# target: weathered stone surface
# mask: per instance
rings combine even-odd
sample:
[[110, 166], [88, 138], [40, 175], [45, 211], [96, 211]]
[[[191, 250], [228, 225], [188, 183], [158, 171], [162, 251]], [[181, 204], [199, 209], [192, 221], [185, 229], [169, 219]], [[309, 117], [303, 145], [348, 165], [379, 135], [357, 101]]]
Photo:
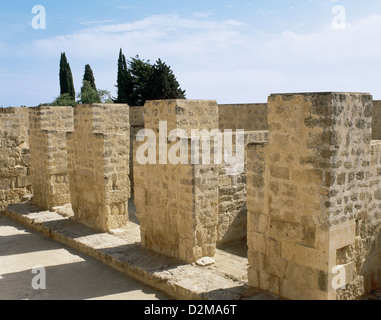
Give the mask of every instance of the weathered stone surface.
[[29, 125], [29, 110], [26, 108], [1, 108], [0, 111], [0, 211], [4, 210], [8, 204], [15, 204], [21, 202], [24, 196], [31, 193], [32, 189], [30, 179], [29, 137], [28, 129]]
[[[248, 161], [248, 214], [249, 284], [294, 299], [357, 299], [362, 291], [359, 286], [368, 291], [379, 287], [379, 253], [363, 245], [367, 241], [376, 242], [380, 231], [380, 215], [376, 212], [381, 208], [377, 202], [379, 197], [379, 145], [371, 142], [372, 112], [372, 97], [367, 94], [325, 93], [271, 95], [268, 102], [270, 130], [268, 145], [249, 144]], [[346, 275], [341, 286], [348, 285], [346, 290], [338, 289], [332, 285], [336, 275], [332, 269], [345, 264]]]
[[258, 131], [269, 130], [268, 119], [268, 107], [266, 103], [260, 104], [219, 104], [219, 128], [222, 132], [226, 129], [235, 131], [240, 129], [244, 130], [248, 132], [253, 131]]
[[216, 263], [215, 260], [209, 257], [204, 257], [202, 258], [197, 261], [196, 260], [196, 265], [203, 267], [211, 266], [212, 265]]
[[30, 125], [29, 129], [30, 135], [31, 181], [33, 189], [33, 204], [43, 209], [49, 209], [58, 206], [62, 206], [70, 202], [69, 181], [67, 166], [67, 152], [66, 133], [73, 130], [73, 107], [39, 107], [29, 109], [30, 121]]
[[89, 226], [102, 231], [117, 229], [125, 225], [128, 220], [128, 200], [130, 196], [130, 185], [128, 176], [129, 170], [129, 153], [130, 149], [129, 128], [129, 107], [125, 105], [112, 105], [94, 104], [92, 105], [77, 105], [74, 110], [74, 133], [67, 133], [68, 145], [68, 167], [70, 182], [70, 193], [72, 206], [77, 220]]
[[113, 235], [96, 231], [68, 217], [63, 217], [57, 213], [39, 210], [28, 203], [23, 203], [9, 208], [4, 215], [34, 230], [103, 262], [111, 267], [136, 279], [141, 282], [166, 293], [175, 299], [192, 300], [227, 300], [254, 299], [258, 296], [259, 300], [273, 299], [275, 300], [279, 298], [259, 290], [248, 290], [246, 273], [247, 259], [233, 253], [229, 254], [225, 251], [217, 250], [214, 258], [216, 263], [203, 269], [193, 264], [185, 264], [175, 259], [167, 257], [144, 248], [140, 244], [140, 237], [139, 226], [129, 221], [124, 227], [124, 232]]
[[[147, 248], [187, 262], [194, 262], [205, 256], [214, 257], [216, 250], [218, 215], [218, 165], [214, 164], [167, 164], [139, 164], [135, 152], [134, 159], [135, 202], [141, 226], [142, 240], [142, 245]], [[145, 104], [145, 128], [154, 130], [158, 142], [160, 137], [159, 131], [159, 121], [166, 122], [168, 133], [175, 129], [184, 129], [190, 137], [192, 129], [203, 129], [212, 130], [218, 128], [218, 112], [217, 103], [213, 101], [173, 100], [169, 101], [150, 101]], [[174, 143], [168, 143], [166, 150], [170, 150]]]
[[[236, 105], [219, 105], [214, 101], [188, 100], [150, 101], [145, 108], [114, 105], [81, 106], [76, 108], [75, 131], [67, 135], [70, 143], [66, 145], [66, 131], [73, 131], [72, 108], [18, 108], [0, 109], [0, 212], [9, 204], [24, 201], [33, 191], [33, 203], [66, 216], [71, 204], [80, 222], [94, 228], [119, 234], [128, 220], [127, 201], [130, 195], [129, 174], [133, 181], [135, 201], [138, 206], [143, 246], [190, 263], [204, 256], [212, 256], [217, 252], [216, 247], [248, 237], [249, 285], [294, 299], [353, 299], [380, 287], [381, 213], [381, 142], [379, 128], [381, 104], [366, 94], [334, 93], [270, 95], [268, 104]], [[137, 131], [145, 127], [154, 130], [157, 136], [160, 121], [166, 121], [168, 132], [177, 127], [189, 134], [192, 129], [245, 130], [245, 168], [237, 175], [228, 175], [226, 165], [161, 165], [134, 166], [132, 157], [139, 144], [135, 143]], [[335, 275], [331, 269], [341, 265], [346, 273], [343, 281], [346, 287], [336, 290], [332, 286]], [[184, 290], [203, 287], [196, 281], [180, 280]], [[37, 220], [50, 217], [50, 213], [36, 213]], [[242, 279], [242, 265], [234, 276]], [[175, 145], [170, 142], [167, 151]], [[56, 206], [67, 204], [65, 209]]]

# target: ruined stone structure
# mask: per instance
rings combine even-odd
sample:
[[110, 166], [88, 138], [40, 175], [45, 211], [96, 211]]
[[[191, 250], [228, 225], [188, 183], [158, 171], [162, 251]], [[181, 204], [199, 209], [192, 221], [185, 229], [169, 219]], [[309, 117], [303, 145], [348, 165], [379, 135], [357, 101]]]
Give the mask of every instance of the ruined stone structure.
[[[71, 203], [76, 220], [102, 232], [125, 227], [128, 222], [127, 202], [133, 189], [141, 233], [141, 246], [190, 264], [205, 256], [213, 257], [218, 247], [247, 238], [248, 250], [248, 285], [291, 299], [356, 299], [381, 286], [380, 260], [381, 240], [381, 190], [380, 186], [381, 164], [381, 102], [372, 100], [370, 94], [332, 93], [300, 94], [275, 94], [270, 96], [267, 104], [219, 105], [214, 101], [188, 100], [150, 101], [143, 107], [129, 107], [125, 105], [79, 105], [74, 108], [56, 107], [0, 109], [0, 212], [9, 204], [24, 201], [28, 193], [33, 193], [32, 203], [44, 209]], [[222, 163], [200, 164], [169, 163], [168, 154], [180, 159], [184, 154], [184, 141], [188, 147], [192, 144], [191, 131], [219, 129], [223, 138], [232, 130], [233, 151], [238, 139], [236, 130], [244, 129], [244, 168], [235, 174], [230, 173], [233, 165], [226, 162], [224, 149]], [[153, 164], [143, 164], [136, 160], [142, 146], [154, 145], [156, 151], [151, 158], [148, 150], [139, 154], [144, 160], [155, 160]], [[173, 129], [179, 129], [188, 136], [186, 140], [169, 140], [168, 135]], [[204, 150], [200, 142], [200, 160], [208, 151], [214, 160], [216, 146], [212, 144], [210, 150]], [[145, 128], [153, 130], [154, 136], [151, 141], [140, 131]], [[157, 146], [164, 142], [166, 152], [161, 152]], [[164, 134], [160, 130], [164, 121], [166, 125]], [[208, 135], [200, 134], [200, 139], [207, 139]], [[185, 156], [192, 157], [189, 147]]]
[[[250, 284], [292, 299], [356, 299], [366, 291], [379, 287], [379, 233], [381, 225], [378, 200], [380, 191], [377, 142], [371, 149], [372, 97], [366, 94], [325, 93], [319, 94], [272, 95], [269, 99], [269, 124], [270, 128], [269, 143], [249, 145], [248, 211], [249, 279]], [[340, 282], [340, 288], [335, 287], [338, 265], [344, 278]], [[368, 254], [373, 258], [367, 259]]]
[[79, 105], [74, 108], [74, 132], [67, 133], [68, 147], [68, 168], [70, 183], [70, 190], [71, 202], [76, 219], [89, 226], [103, 231], [107, 231], [121, 227], [128, 221], [128, 200], [130, 196], [129, 173], [129, 155], [130, 145], [129, 132], [130, 128], [129, 121], [129, 107], [125, 105], [107, 105], [95, 104], [93, 105]]
[[30, 180], [29, 140], [28, 128], [29, 124], [29, 110], [26, 108], [10, 108], [6, 109], [0, 109], [0, 197], [0, 211], [4, 210], [8, 204], [13, 204], [18, 203], [28, 194], [32, 192]]
[[40, 107], [38, 108], [31, 108], [29, 113], [30, 121], [29, 131], [30, 133], [29, 141], [30, 145], [31, 170], [31, 181], [34, 192], [33, 193], [32, 203], [39, 207], [47, 210], [70, 203], [69, 183], [67, 165], [67, 154], [66, 133], [73, 130], [73, 107]]
[[[145, 104], [145, 129], [152, 129], [156, 134], [157, 140], [167, 144], [164, 155], [160, 153], [159, 147], [155, 148], [157, 164], [142, 165], [135, 162], [134, 174], [135, 190], [135, 201], [141, 225], [142, 245], [159, 252], [189, 262], [193, 262], [205, 256], [214, 256], [216, 247], [218, 206], [218, 166], [213, 164], [170, 164], [168, 160], [168, 153], [177, 141], [168, 144], [167, 138], [169, 133], [175, 129], [182, 129], [190, 138], [192, 129], [203, 129], [212, 130], [218, 127], [218, 107], [216, 101], [198, 101], [175, 100], [171, 101], [152, 101]], [[166, 122], [166, 132], [159, 131], [160, 121]], [[134, 155], [134, 160], [138, 159], [139, 155]]]
[[[246, 204], [247, 190], [247, 144], [264, 141], [268, 141], [268, 131], [249, 131], [244, 134], [245, 156], [244, 170], [240, 173], [236, 175], [228, 175], [226, 169], [230, 167], [225, 164], [219, 166], [218, 196], [219, 196], [218, 202], [219, 206], [218, 211], [217, 240], [217, 245], [218, 247], [241, 240], [245, 240], [247, 233], [247, 208]], [[235, 134], [233, 134], [233, 150], [235, 150], [235, 143], [236, 139]]]

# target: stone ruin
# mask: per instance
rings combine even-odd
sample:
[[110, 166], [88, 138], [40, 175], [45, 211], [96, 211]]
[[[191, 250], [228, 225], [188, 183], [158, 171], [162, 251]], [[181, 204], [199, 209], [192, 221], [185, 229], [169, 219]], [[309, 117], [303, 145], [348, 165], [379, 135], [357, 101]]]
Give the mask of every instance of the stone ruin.
[[[188, 100], [148, 101], [144, 107], [99, 104], [68, 107], [8, 108], [0, 111], [0, 212], [8, 206], [31, 199], [32, 204], [45, 210], [66, 205], [71, 206], [77, 221], [102, 232], [111, 232], [129, 223], [128, 201], [132, 197], [137, 209], [143, 247], [187, 263], [192, 263], [203, 257], [213, 257], [217, 248], [239, 241], [248, 246], [248, 285], [290, 299], [335, 300], [356, 299], [381, 287], [381, 125], [381, 103], [368, 94], [352, 93], [305, 93], [301, 94], [275, 94], [270, 96], [267, 104], [218, 105], [216, 101]], [[161, 122], [166, 122], [167, 133], [176, 128], [189, 135], [194, 130], [219, 130], [223, 138], [232, 130], [232, 145], [238, 144], [238, 130], [244, 130], [244, 168], [235, 174], [229, 173], [226, 163], [171, 163], [164, 161], [160, 150], [154, 154], [155, 164], [142, 164], [137, 161], [138, 149], [148, 141], [139, 138], [142, 129], [151, 130], [157, 143], [164, 142], [168, 152], [179, 145], [179, 140], [163, 138], [159, 130]], [[211, 160], [216, 154], [216, 144], [211, 147]], [[200, 154], [204, 156], [206, 152], [202, 146]]]

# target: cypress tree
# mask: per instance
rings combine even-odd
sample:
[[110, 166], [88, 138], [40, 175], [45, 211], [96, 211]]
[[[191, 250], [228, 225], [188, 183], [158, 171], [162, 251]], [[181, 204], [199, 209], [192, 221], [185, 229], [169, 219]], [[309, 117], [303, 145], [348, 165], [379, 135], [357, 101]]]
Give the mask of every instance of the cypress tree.
[[117, 90], [117, 99], [114, 101], [117, 103], [126, 103], [127, 101], [127, 94], [126, 90], [128, 73], [126, 60], [125, 57], [122, 52], [122, 49], [120, 49], [118, 63], [117, 86], [116, 84]]
[[61, 53], [60, 66], [60, 75], [59, 73], [60, 81], [60, 87], [61, 91], [60, 93], [61, 95], [68, 94], [74, 99], [75, 99], [75, 91], [74, 87], [73, 78], [70, 66], [67, 60], [66, 55], [65, 53]]
[[88, 63], [85, 67], [84, 78], [83, 76], [83, 81], [88, 81], [93, 89], [96, 90], [97, 90], [95, 82], [95, 80], [93, 72], [89, 64]]

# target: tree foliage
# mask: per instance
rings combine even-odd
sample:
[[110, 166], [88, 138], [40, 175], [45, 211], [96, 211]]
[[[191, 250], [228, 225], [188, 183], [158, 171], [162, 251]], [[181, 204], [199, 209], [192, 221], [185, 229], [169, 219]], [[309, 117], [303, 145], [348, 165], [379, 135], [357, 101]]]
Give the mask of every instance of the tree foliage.
[[117, 86], [117, 99], [113, 102], [118, 103], [126, 103], [128, 100], [129, 95], [132, 88], [131, 87], [131, 83], [127, 66], [127, 63], [124, 54], [122, 53], [122, 49], [120, 49], [118, 63], [117, 83], [116, 88]]
[[153, 67], [152, 76], [150, 85], [151, 89], [151, 95], [154, 100], [158, 97], [163, 100], [168, 99], [185, 99], [185, 91], [181, 89], [179, 84], [172, 70], [165, 63], [158, 59], [156, 63]]
[[94, 75], [90, 65], [86, 64], [85, 68], [81, 90], [81, 91], [78, 95], [79, 103], [86, 104], [96, 103], [100, 103], [101, 101], [98, 91], [96, 87]]
[[171, 68], [159, 59], [157, 61], [153, 66], [148, 59], [148, 61], [143, 60], [138, 56], [131, 58], [131, 60], [127, 62], [121, 50], [120, 49], [118, 64], [118, 80], [117, 78], [118, 97], [113, 102], [120, 103], [126, 103], [132, 106], [143, 106], [147, 100], [181, 99], [185, 99], [185, 91], [181, 89], [179, 84]]
[[61, 95], [68, 94], [75, 100], [76, 94], [75, 96], [75, 92], [73, 78], [70, 66], [67, 60], [66, 55], [65, 53], [61, 53], [60, 66], [59, 78], [60, 78], [60, 90]]
[[81, 93], [78, 95], [79, 101], [79, 103], [83, 104], [100, 103], [101, 101], [100, 97], [98, 92], [89, 81], [85, 80], [83, 80], [83, 84], [81, 89]]
[[88, 81], [93, 89], [96, 90], [98, 89], [96, 87], [94, 75], [90, 65], [88, 63], [85, 67], [84, 78], [83, 76], [83, 81]]
[[70, 94], [66, 93], [64, 94], [62, 94], [56, 98], [54, 102], [48, 105], [55, 106], [72, 106], [76, 105], [76, 102]]

